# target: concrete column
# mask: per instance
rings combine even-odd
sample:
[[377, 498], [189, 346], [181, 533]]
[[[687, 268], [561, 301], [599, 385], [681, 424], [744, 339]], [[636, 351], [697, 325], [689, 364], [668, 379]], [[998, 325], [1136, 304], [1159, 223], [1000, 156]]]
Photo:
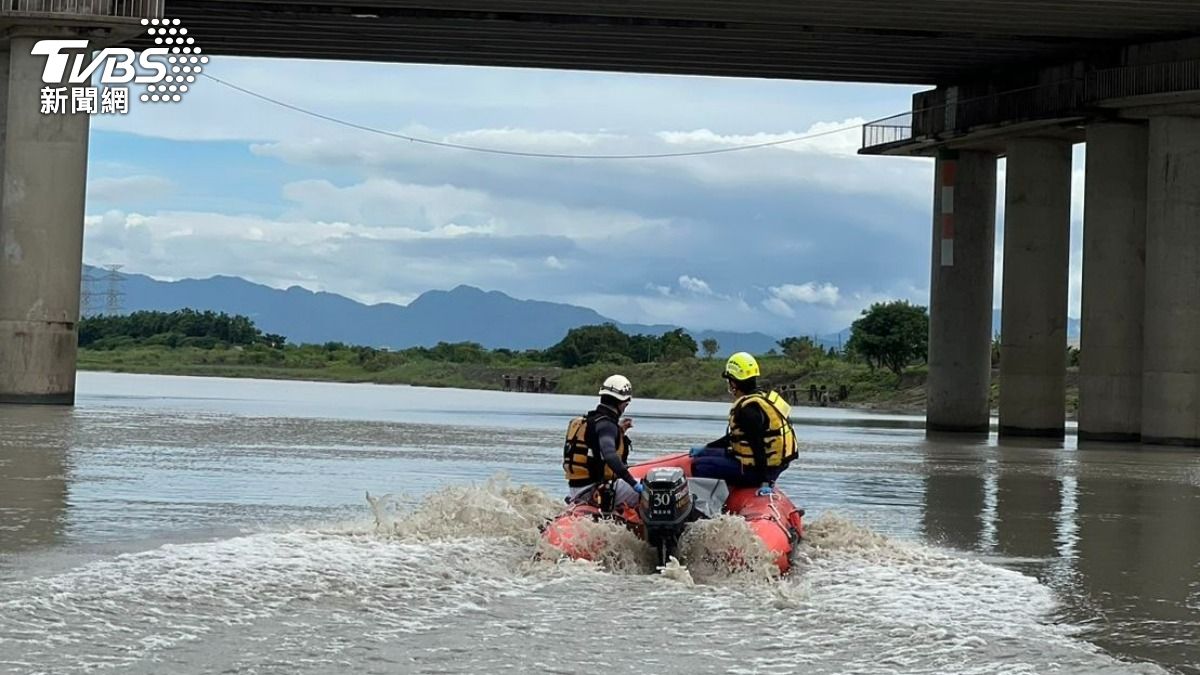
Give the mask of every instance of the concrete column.
[[996, 155], [984, 152], [962, 151], [944, 154], [936, 160], [930, 311], [929, 372], [927, 383], [927, 429], [934, 431], [988, 432], [990, 423], [989, 391], [995, 232], [996, 176]]
[[40, 103], [44, 58], [30, 55], [35, 38], [19, 36], [11, 38], [7, 79], [2, 206], [0, 210], [0, 402], [70, 404], [74, 401], [76, 348], [79, 311], [81, 266], [89, 120], [87, 114], [41, 114]]
[[1142, 420], [1142, 437], [1145, 442], [1200, 446], [1200, 118], [1157, 117], [1150, 120], [1146, 256]]
[[1088, 125], [1085, 194], [1082, 317], [1079, 394], [1079, 436], [1085, 440], [1136, 441], [1141, 434], [1143, 337], [1148, 131], [1144, 124], [1096, 123]]
[[1030, 138], [1011, 141], [1008, 146], [1002, 299], [1000, 386], [1000, 434], [1063, 437], [1065, 424], [1065, 386], [1072, 152], [1069, 141]]
[[[0, 47], [0, 168], [3, 168], [4, 156], [4, 149], [6, 145], [7, 127], [7, 114], [9, 83], [10, 59], [9, 51]], [[3, 201], [3, 193], [2, 184], [0, 184], [0, 206]]]

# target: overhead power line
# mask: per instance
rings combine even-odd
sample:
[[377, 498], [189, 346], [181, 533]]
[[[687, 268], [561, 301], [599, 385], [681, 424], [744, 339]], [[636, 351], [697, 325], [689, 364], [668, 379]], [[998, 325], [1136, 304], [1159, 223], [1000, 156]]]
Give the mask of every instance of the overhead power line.
[[[249, 89], [202, 72], [201, 76], [233, 90], [263, 101], [304, 115], [353, 129], [413, 143], [452, 149], [497, 155], [530, 158], [590, 160], [628, 160], [690, 157], [731, 153], [778, 146], [812, 140], [863, 128], [862, 124], [847, 125], [828, 130], [757, 143], [689, 151], [635, 154], [583, 154], [522, 151], [469, 145], [407, 135], [347, 120], [299, 106]], [[1065, 78], [1059, 81], [1025, 86], [957, 100], [955, 105], [962, 105], [980, 100], [1062, 84], [1071, 81], [1076, 78]], [[912, 115], [946, 108], [948, 104], [943, 103], [905, 111], [892, 116]]]
[[498, 155], [534, 158], [601, 160], [622, 160], [671, 158], [721, 154], [777, 146], [820, 138], [859, 129], [861, 125], [848, 125], [833, 129], [764, 142], [691, 151], [638, 154], [576, 154], [521, 151], [468, 145], [406, 135], [346, 120], [298, 106], [248, 89], [205, 73], [200, 75], [234, 90], [275, 105], [312, 117], [353, 129], [425, 145]]

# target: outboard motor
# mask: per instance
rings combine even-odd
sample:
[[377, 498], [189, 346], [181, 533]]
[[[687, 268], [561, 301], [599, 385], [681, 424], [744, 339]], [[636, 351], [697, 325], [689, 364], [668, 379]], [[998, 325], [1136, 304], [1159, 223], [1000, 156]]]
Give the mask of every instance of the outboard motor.
[[647, 543], [655, 548], [661, 565], [665, 565], [671, 556], [675, 555], [679, 538], [692, 514], [693, 502], [687, 480], [682, 469], [677, 467], [661, 467], [650, 470], [642, 481], [645, 486], [638, 509], [644, 524]]

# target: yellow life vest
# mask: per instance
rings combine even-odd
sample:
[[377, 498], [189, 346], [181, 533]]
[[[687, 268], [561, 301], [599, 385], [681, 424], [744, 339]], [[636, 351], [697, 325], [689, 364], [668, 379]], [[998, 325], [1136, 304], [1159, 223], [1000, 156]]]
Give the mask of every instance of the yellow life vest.
[[768, 422], [767, 430], [764, 436], [766, 459], [766, 468], [774, 468], [786, 466], [797, 456], [797, 445], [794, 431], [788, 419], [791, 406], [777, 393], [773, 391], [767, 393], [758, 392], [740, 397], [733, 404], [730, 411], [728, 432], [731, 452], [745, 468], [755, 468], [755, 455], [744, 430], [738, 428], [736, 416], [743, 406], [754, 405], [762, 409]]
[[[571, 487], [581, 487], [597, 483], [613, 481], [618, 477], [604, 461], [601, 455], [593, 424], [599, 413], [593, 411], [587, 415], [573, 418], [568, 425], [563, 454], [563, 466], [566, 478]], [[623, 463], [627, 461], [629, 450], [629, 444], [622, 429], [618, 425], [618, 442], [617, 451]]]

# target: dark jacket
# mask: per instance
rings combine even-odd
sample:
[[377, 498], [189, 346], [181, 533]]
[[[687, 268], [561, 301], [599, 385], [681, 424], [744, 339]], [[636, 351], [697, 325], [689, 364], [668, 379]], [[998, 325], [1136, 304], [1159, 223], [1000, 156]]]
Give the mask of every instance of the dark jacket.
[[[617, 450], [620, 445], [620, 440], [624, 433], [619, 424], [620, 418], [617, 410], [601, 403], [589, 416], [585, 439], [590, 450], [602, 459], [605, 464], [621, 479], [626, 481], [631, 486], [636, 485], [636, 481], [632, 476]], [[627, 448], [631, 448], [631, 443], [626, 436], [625, 441]]]

